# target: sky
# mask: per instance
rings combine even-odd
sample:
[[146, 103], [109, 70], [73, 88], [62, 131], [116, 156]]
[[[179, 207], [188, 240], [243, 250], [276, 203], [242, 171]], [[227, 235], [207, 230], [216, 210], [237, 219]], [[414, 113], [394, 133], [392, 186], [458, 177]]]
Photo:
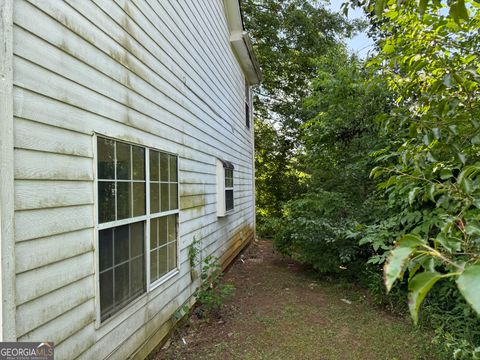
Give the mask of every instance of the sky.
[[[357, 53], [361, 58], [365, 58], [369, 51], [373, 50], [373, 41], [367, 37], [366, 33], [361, 33], [351, 39], [347, 39], [346, 42], [348, 47], [352, 53]], [[346, 0], [330, 0], [330, 5], [326, 7], [328, 7], [332, 10], [337, 12], [341, 12], [341, 5]], [[348, 15], [349, 19], [364, 18], [363, 11], [357, 8], [352, 10], [350, 7]]]

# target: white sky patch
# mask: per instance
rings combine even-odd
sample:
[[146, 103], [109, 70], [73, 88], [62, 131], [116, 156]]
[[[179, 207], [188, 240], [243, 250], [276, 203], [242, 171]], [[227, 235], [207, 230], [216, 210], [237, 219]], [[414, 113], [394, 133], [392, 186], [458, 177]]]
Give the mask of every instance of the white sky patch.
[[[372, 39], [368, 38], [366, 32], [363, 32], [350, 39], [345, 39], [348, 49], [353, 53], [357, 53], [360, 58], [366, 58], [369, 52], [373, 51], [374, 45]], [[348, 19], [366, 19], [364, 15], [362, 10], [358, 8], [354, 9], [349, 8]], [[342, 12], [341, 5], [346, 0], [331, 0], [330, 5], [326, 4], [326, 7], [333, 11], [338, 12]]]

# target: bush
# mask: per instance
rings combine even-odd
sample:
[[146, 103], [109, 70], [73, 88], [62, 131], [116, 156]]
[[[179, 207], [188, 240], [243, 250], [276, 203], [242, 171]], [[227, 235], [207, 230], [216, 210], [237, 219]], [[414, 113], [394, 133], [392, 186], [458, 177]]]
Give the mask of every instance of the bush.
[[347, 203], [340, 194], [329, 192], [321, 191], [314, 194], [308, 194], [301, 199], [288, 202], [284, 209], [285, 216], [280, 220], [278, 231], [274, 239], [275, 246], [279, 252], [290, 257], [301, 263], [309, 265], [319, 272], [340, 272], [340, 266], [348, 263], [355, 259], [359, 248], [355, 240], [348, 238], [347, 233], [348, 220], [346, 214]]
[[281, 222], [281, 219], [276, 217], [269, 217], [259, 216], [257, 212], [257, 225], [256, 229], [259, 237], [267, 239], [273, 239], [279, 230]]
[[480, 316], [468, 305], [459, 292], [453, 280], [446, 280], [434, 287], [425, 301], [423, 315], [423, 322], [436, 330], [436, 334], [435, 341], [444, 346], [446, 352], [453, 355], [457, 359], [480, 359]]
[[223, 276], [219, 262], [217, 257], [209, 256], [204, 259], [200, 277], [202, 282], [200, 286], [196, 291], [194, 295], [199, 305], [195, 313], [200, 317], [210, 316], [213, 315], [218, 316], [220, 310], [224, 303], [225, 299], [231, 295], [235, 289], [232, 284], [226, 284], [222, 282]]

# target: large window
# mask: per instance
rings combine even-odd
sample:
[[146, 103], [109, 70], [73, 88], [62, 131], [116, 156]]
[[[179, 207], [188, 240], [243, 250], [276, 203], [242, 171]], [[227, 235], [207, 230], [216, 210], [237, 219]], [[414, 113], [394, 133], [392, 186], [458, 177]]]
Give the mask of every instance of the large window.
[[[174, 155], [98, 136], [97, 141], [98, 235], [100, 305], [101, 321], [105, 320], [143, 293], [152, 285], [159, 283], [177, 268], [178, 206], [178, 157]], [[147, 264], [151, 265], [147, 272]]]
[[225, 216], [234, 209], [234, 168], [233, 164], [227, 161], [217, 159], [217, 216], [221, 217]]

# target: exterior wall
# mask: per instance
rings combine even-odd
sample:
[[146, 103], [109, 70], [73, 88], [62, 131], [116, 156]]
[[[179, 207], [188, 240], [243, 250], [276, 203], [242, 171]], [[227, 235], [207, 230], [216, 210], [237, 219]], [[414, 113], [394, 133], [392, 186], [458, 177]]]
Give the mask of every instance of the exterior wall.
[[15, 247], [13, 228], [14, 218], [13, 204], [14, 200], [13, 153], [13, 55], [12, 47], [13, 33], [13, 22], [12, 15], [13, 5], [12, 0], [0, 0], [0, 120], [0, 266], [0, 341], [15, 340], [15, 257], [14, 253]]
[[[15, 208], [16, 336], [20, 341], [55, 341], [57, 359], [99, 359], [103, 358], [124, 359], [134, 354], [139, 358], [146, 356], [168, 332], [172, 326], [171, 315], [190, 298], [195, 288], [191, 281], [187, 247], [195, 237], [202, 240], [203, 256], [213, 253], [227, 263], [253, 235], [254, 215], [252, 132], [244, 126], [244, 75], [231, 49], [222, 0], [167, 0], [95, 0], [91, 1], [15, 0], [13, 4], [13, 83]], [[97, 254], [96, 250], [94, 133], [178, 154], [180, 203], [179, 226], [179, 274], [134, 301], [101, 326], [96, 316], [98, 304], [95, 268]], [[224, 218], [216, 218], [216, 157], [227, 160], [235, 164], [235, 212]]]

